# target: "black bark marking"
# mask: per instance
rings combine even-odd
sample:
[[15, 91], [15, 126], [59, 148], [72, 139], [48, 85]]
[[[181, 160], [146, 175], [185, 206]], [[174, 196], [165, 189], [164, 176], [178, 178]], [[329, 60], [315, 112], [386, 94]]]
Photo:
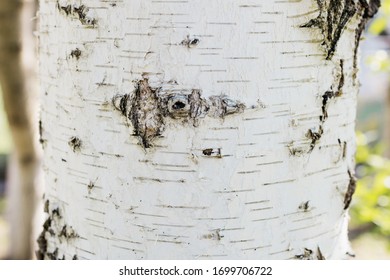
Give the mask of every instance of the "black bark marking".
[[39, 120], [38, 128], [39, 136], [39, 141], [43, 149], [44, 147], [45, 149], [45, 144], [47, 141], [47, 140], [43, 138], [43, 125], [41, 120]]
[[62, 7], [58, 0], [57, 2], [57, 6], [58, 10], [63, 12], [68, 16], [73, 16], [77, 18], [82, 24], [83, 25], [90, 26], [94, 27], [97, 23], [97, 19], [89, 17], [88, 14], [89, 8], [88, 8], [84, 5], [78, 5], [80, 6], [73, 5], [69, 5], [63, 6]]
[[49, 253], [49, 252], [46, 253], [46, 257], [50, 260], [57, 260], [58, 258], [58, 249], [57, 247], [54, 251]]
[[295, 254], [295, 259], [304, 260], [312, 260], [313, 258], [313, 251], [307, 248], [304, 248], [304, 250], [302, 254], [296, 255]]
[[226, 95], [212, 96], [208, 99], [202, 98], [200, 90], [194, 89], [187, 91], [191, 93], [176, 93], [178, 94], [165, 93], [159, 88], [152, 88], [149, 84], [148, 79], [145, 78], [136, 82], [136, 88], [133, 94], [115, 95], [112, 100], [113, 106], [131, 121], [134, 131], [134, 135], [140, 137], [140, 144], [145, 148], [151, 148], [154, 139], [161, 136], [165, 128], [165, 118], [169, 117], [173, 119], [181, 119], [188, 123], [190, 123], [196, 128], [199, 124], [199, 119], [208, 116], [216, 118], [223, 118], [228, 115], [243, 112], [245, 105], [241, 102], [230, 99]]
[[75, 254], [72, 258], [72, 260], [78, 260], [78, 256], [76, 255]]
[[72, 58], [76, 58], [78, 60], [81, 56], [82, 53], [80, 49], [76, 48], [76, 49], [71, 51], [70, 55]]
[[313, 129], [309, 129], [306, 135], [306, 137], [310, 138], [311, 140], [309, 152], [311, 152], [314, 148], [317, 143], [321, 138], [323, 134], [323, 128], [322, 124], [321, 124], [318, 129], [318, 131], [316, 131]]
[[68, 142], [68, 145], [72, 148], [73, 152], [80, 151], [82, 146], [82, 142], [81, 139], [75, 136], [74, 136], [70, 138]]
[[91, 181], [90, 182], [87, 186], [88, 190], [89, 195], [90, 194], [92, 190], [95, 186], [95, 183]]
[[339, 79], [337, 87], [337, 91], [335, 93], [335, 97], [338, 97], [342, 95], [343, 93], [343, 91], [342, 90], [345, 83], [344, 65], [344, 61], [342, 58], [339, 62]]
[[326, 259], [321, 250], [319, 246], [317, 246], [317, 260], [326, 260]]
[[44, 213], [48, 213], [47, 214], [49, 213], [49, 208], [50, 204], [49, 200], [46, 200], [44, 204]]
[[43, 229], [37, 240], [38, 246], [38, 250], [35, 252], [37, 259], [41, 260], [48, 259], [59, 259], [58, 254], [58, 247], [52, 252], [48, 252], [48, 243], [51, 238], [57, 239], [62, 238], [60, 242], [68, 241], [71, 239], [78, 238], [80, 237], [71, 226], [66, 225], [64, 220], [60, 212], [60, 207], [55, 207], [51, 210], [51, 203], [49, 203], [49, 200], [45, 200], [44, 211], [49, 214], [43, 225]]
[[209, 149], [204, 149], [202, 152], [204, 156], [219, 158], [222, 158], [221, 149], [222, 148], [207, 148]]
[[324, 260], [326, 259], [321, 251], [321, 250], [318, 245], [315, 253], [313, 250], [306, 248], [304, 248], [303, 253], [295, 256], [294, 258], [300, 260]]
[[59, 207], [54, 208], [51, 212], [53, 218], [54, 217], [62, 218]]
[[47, 244], [46, 233], [50, 231], [49, 230], [51, 226], [51, 223], [52, 221], [50, 216], [44, 223], [43, 226], [43, 230], [39, 236], [37, 240], [38, 245], [38, 249], [36, 252], [36, 256], [38, 260], [42, 260], [44, 259], [46, 254], [47, 254]]
[[197, 46], [200, 42], [201, 41], [197, 38], [191, 38], [189, 37], [191, 36], [187, 35], [186, 39], [185, 39], [179, 44], [185, 46], [188, 48], [192, 48]]
[[298, 208], [301, 210], [304, 210], [302, 211], [306, 212], [308, 211], [310, 207], [309, 202], [311, 201], [307, 201], [302, 203], [301, 203]]
[[349, 180], [349, 182], [347, 190], [344, 197], [344, 210], [347, 210], [349, 207], [351, 203], [354, 192], [355, 193], [357, 181], [356, 177], [354, 176], [350, 170], [348, 170]]
[[326, 59], [328, 60], [332, 59], [337, 47], [338, 42], [340, 39], [345, 29], [347, 24], [351, 18], [355, 15], [358, 9], [355, 0], [316, 0], [320, 11], [318, 17], [311, 20], [305, 24], [301, 25], [301, 27], [306, 28], [320, 28], [324, 38], [323, 44], [326, 50]]
[[180, 94], [178, 94], [168, 98], [168, 105], [167, 103], [168, 108], [167, 108], [169, 113], [172, 118], [185, 118], [189, 116], [191, 107], [188, 95]]
[[344, 60], [340, 59], [338, 67], [339, 67], [338, 72], [338, 79], [336, 87], [336, 90], [333, 90], [333, 84], [330, 90], [325, 92], [322, 96], [322, 113], [319, 118], [320, 118], [320, 125], [315, 129], [309, 129], [307, 133], [306, 132], [306, 137], [312, 140], [310, 146], [309, 153], [313, 150], [318, 142], [321, 138], [324, 132], [324, 124], [328, 117], [328, 109], [329, 101], [334, 98], [342, 96], [342, 92], [345, 81], [344, 66]]
[[338, 141], [338, 142], [342, 150], [342, 158], [345, 159], [347, 152], [347, 142], [345, 141], [342, 142], [339, 138]]
[[57, 236], [62, 237], [63, 237], [68, 240], [74, 238], [78, 238], [79, 236], [72, 227], [70, 227], [66, 225], [65, 224], [61, 230], [60, 234]]

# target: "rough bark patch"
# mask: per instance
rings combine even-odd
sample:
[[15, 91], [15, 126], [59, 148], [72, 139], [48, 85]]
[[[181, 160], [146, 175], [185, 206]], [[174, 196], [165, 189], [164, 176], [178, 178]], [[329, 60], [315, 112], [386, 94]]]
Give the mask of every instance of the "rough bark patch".
[[94, 27], [97, 23], [96, 19], [89, 16], [88, 17], [89, 8], [84, 5], [78, 5], [80, 6], [73, 5], [67, 4], [69, 5], [61, 5], [59, 1], [57, 3], [57, 7], [59, 11], [64, 12], [66, 16], [70, 16], [75, 17], [82, 23], [82, 25], [90, 26]]
[[336, 50], [338, 42], [349, 21], [356, 13], [358, 9], [355, 0], [316, 0], [320, 11], [318, 17], [309, 21], [305, 24], [301, 25], [301, 27], [308, 28], [319, 28], [324, 36], [323, 46], [324, 44], [326, 51], [326, 59], [329, 60], [332, 58]]
[[[137, 86], [133, 97], [131, 103], [130, 116], [129, 116], [134, 128], [134, 134], [140, 137], [144, 148], [149, 148], [152, 146], [152, 142], [156, 137], [160, 136], [164, 129], [163, 115], [158, 96], [159, 89], [152, 89], [149, 84], [146, 78], [137, 82]], [[127, 111], [126, 107], [123, 108], [122, 113]], [[121, 102], [124, 106], [128, 106], [124, 104], [128, 100]]]
[[79, 238], [79, 236], [74, 229], [70, 226], [66, 225], [64, 220], [60, 213], [60, 210], [57, 206], [50, 210], [50, 204], [47, 199], [44, 206], [44, 211], [49, 214], [43, 225], [43, 229], [37, 240], [38, 245], [38, 249], [36, 252], [36, 256], [38, 260], [43, 260], [48, 259], [55, 260], [59, 259], [58, 256], [58, 248], [56, 248], [51, 252], [48, 251], [48, 241], [50, 238], [59, 239], [63, 242], [68, 242], [70, 239]]
[[163, 92], [160, 88], [152, 88], [149, 84], [148, 79], [145, 78], [136, 82], [136, 88], [133, 94], [117, 95], [112, 99], [112, 105], [131, 121], [134, 131], [134, 135], [140, 137], [140, 144], [145, 148], [149, 148], [153, 146], [153, 139], [161, 136], [165, 128], [165, 118], [170, 118], [176, 120], [183, 120], [187, 123], [191, 123], [195, 127], [199, 125], [199, 119], [207, 116], [215, 118], [223, 118], [228, 115], [244, 112], [245, 106], [242, 102], [231, 100], [226, 95], [212, 96], [208, 99], [202, 98], [200, 90], [192, 89], [189, 94], [183, 93], [171, 94]]

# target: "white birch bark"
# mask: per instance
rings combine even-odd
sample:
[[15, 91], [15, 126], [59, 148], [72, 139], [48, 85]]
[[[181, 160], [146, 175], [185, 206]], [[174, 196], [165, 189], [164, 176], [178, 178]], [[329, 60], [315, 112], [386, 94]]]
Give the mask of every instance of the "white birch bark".
[[[378, 5], [376, 0], [370, 5], [364, 1], [294, 1], [216, 0], [152, 1], [42, 0], [40, 15], [40, 50], [42, 101], [41, 118], [46, 180], [45, 210], [49, 215], [39, 241], [41, 258], [92, 259], [340, 259], [350, 253], [347, 237], [348, 207], [355, 183], [353, 175], [355, 146], [354, 127], [358, 83], [356, 79], [356, 50], [362, 27]], [[331, 19], [333, 30], [325, 23]]]

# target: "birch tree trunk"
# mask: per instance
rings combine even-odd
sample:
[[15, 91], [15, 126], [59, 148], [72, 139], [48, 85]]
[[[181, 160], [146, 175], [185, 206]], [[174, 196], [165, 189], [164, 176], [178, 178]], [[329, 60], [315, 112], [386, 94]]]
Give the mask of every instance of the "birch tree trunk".
[[311, 0], [291, 1], [219, 0], [153, 1], [41, 0], [40, 51], [42, 95], [41, 138], [44, 148], [46, 183], [45, 209], [47, 217], [39, 242], [39, 258], [53, 259], [339, 259], [351, 254], [347, 237], [348, 209], [355, 186], [354, 171], [354, 127], [357, 91], [357, 48], [365, 24], [378, 8], [380, 1], [350, 0]]

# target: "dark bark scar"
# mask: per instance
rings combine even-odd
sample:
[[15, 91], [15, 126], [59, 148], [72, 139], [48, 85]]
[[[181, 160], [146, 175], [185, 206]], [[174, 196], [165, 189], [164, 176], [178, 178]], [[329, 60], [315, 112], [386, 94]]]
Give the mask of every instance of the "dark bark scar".
[[145, 149], [153, 147], [153, 143], [156, 138], [161, 137], [165, 129], [166, 118], [170, 118], [176, 120], [182, 120], [186, 123], [190, 123], [196, 128], [199, 124], [199, 119], [207, 116], [215, 118], [224, 118], [228, 115], [244, 112], [245, 105], [238, 101], [233, 100], [224, 95], [212, 96], [207, 99], [201, 96], [201, 90], [195, 89], [189, 90], [189, 93], [166, 93], [160, 88], [152, 88], [147, 78], [143, 78], [142, 80], [136, 81], [135, 91], [131, 94], [117, 95], [112, 99], [113, 106], [131, 121], [135, 136], [139, 137], [140, 143]]
[[349, 207], [352, 201], [353, 194], [354, 194], [356, 189], [357, 181], [356, 177], [354, 176], [350, 170], [348, 170], [349, 180], [348, 187], [344, 197], [344, 210], [347, 210]]

